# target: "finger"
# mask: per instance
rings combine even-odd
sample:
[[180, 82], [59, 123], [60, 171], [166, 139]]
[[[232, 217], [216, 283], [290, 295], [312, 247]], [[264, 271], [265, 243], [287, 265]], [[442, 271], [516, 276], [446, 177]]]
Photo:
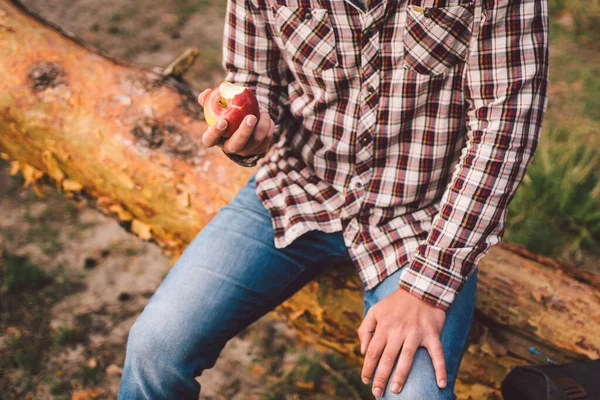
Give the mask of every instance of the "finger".
[[399, 354], [404, 338], [397, 334], [391, 339], [389, 339], [378, 363], [375, 377], [373, 381], [373, 395], [376, 397], [380, 397], [384, 394], [390, 376]]
[[365, 358], [361, 374], [363, 383], [367, 384], [372, 381], [376, 366], [380, 359], [384, 349], [386, 345], [387, 337], [387, 333], [376, 331], [375, 334], [370, 342], [365, 354]]
[[266, 137], [258, 147], [256, 150], [257, 153], [266, 153], [271, 147], [271, 142], [273, 141], [273, 137], [275, 129], [275, 121], [274, 123], [272, 119], [271, 121], [271, 125], [269, 128], [269, 132]]
[[432, 360], [436, 376], [437, 383], [440, 388], [445, 388], [447, 383], [447, 375], [445, 362], [444, 355], [441, 343], [438, 336], [433, 336], [426, 342], [425, 346], [429, 353]]
[[247, 115], [244, 119], [237, 130], [233, 134], [228, 140], [226, 140], [223, 146], [223, 150], [229, 153], [237, 153], [242, 150], [250, 138], [253, 134], [255, 126], [257, 122], [256, 116], [252, 115]]
[[203, 108], [205, 102], [208, 97], [208, 95], [211, 91], [211, 89], [205, 89], [203, 92], [202, 91], [198, 97], [198, 101], [199, 103]]
[[227, 120], [223, 119], [219, 119], [217, 122], [212, 125], [206, 130], [202, 136], [202, 143], [207, 147], [211, 147], [217, 145], [219, 142], [221, 137], [225, 131], [228, 125]]
[[394, 393], [399, 393], [402, 389], [407, 378], [414, 360], [415, 355], [420, 343], [419, 339], [414, 336], [410, 336], [405, 339], [400, 352], [400, 356], [394, 373], [391, 382], [390, 390]]
[[258, 148], [263, 142], [269, 134], [269, 130], [271, 126], [271, 119], [267, 111], [261, 110], [260, 112], [258, 121], [252, 135], [244, 147], [243, 150], [244, 153], [253, 154], [259, 153]]
[[269, 132], [271, 125], [272, 121], [267, 111], [261, 110], [258, 121], [256, 125], [255, 132], [256, 133], [255, 138], [257, 143], [261, 143], [265, 139]]
[[265, 152], [267, 152], [270, 148], [274, 133], [274, 123], [272, 122], [267, 136], [262, 142], [255, 150], [256, 155], [257, 154]]
[[371, 339], [376, 328], [377, 322], [371, 310], [369, 310], [358, 329], [358, 334], [361, 344], [361, 354], [365, 355], [365, 352], [369, 345]]

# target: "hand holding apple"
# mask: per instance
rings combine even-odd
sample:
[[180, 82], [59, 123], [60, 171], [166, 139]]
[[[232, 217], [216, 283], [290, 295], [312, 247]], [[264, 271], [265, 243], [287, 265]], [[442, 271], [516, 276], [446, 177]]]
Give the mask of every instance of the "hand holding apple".
[[203, 144], [208, 147], [217, 146], [221, 147], [225, 152], [245, 156], [266, 152], [269, 148], [273, 135], [274, 123], [266, 110], [260, 110], [255, 96], [249, 89], [225, 82], [212, 89], [207, 89], [199, 95], [198, 101], [204, 108], [205, 118], [209, 127], [202, 137]]

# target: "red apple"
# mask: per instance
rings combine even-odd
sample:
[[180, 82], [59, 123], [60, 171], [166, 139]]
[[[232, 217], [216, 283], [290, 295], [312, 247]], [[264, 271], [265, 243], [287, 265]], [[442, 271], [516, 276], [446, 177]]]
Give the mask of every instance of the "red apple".
[[222, 136], [228, 138], [237, 130], [246, 116], [251, 114], [259, 118], [259, 105], [256, 97], [253, 92], [246, 87], [240, 86], [227, 82], [223, 82], [212, 90], [205, 102], [204, 107], [205, 120], [209, 126], [213, 124], [220, 118], [224, 118], [228, 123], [227, 129]]

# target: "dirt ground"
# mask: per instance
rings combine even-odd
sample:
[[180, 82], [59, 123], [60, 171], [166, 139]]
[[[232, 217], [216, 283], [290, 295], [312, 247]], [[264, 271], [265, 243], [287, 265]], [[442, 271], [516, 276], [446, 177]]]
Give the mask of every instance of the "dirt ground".
[[[0, 337], [0, 352], [5, 345], [14, 351], [17, 346], [9, 341], [22, 338], [24, 352], [30, 351], [48, 353], [38, 359], [44, 364], [39, 368], [7, 368], [4, 384], [11, 387], [4, 388], [2, 397], [44, 399], [60, 398], [72, 392], [92, 387], [101, 392], [100, 398], [116, 398], [124, 356], [124, 348], [129, 328], [169, 269], [169, 260], [163, 256], [157, 246], [140, 240], [120, 227], [118, 223], [87, 207], [84, 202], [78, 206], [51, 191], [42, 199], [38, 199], [30, 189], [22, 189], [20, 179], [10, 179], [5, 165], [0, 174], [0, 231], [4, 250], [11, 258], [25, 260], [53, 278], [48, 284], [58, 288], [47, 300], [51, 306], [32, 310], [46, 316], [38, 316], [48, 323], [29, 324], [25, 321], [14, 321], [14, 326], [7, 326], [7, 335]], [[230, 343], [216, 367], [202, 377], [203, 399], [246, 399], [251, 391], [261, 385], [252, 373], [252, 361], [260, 356], [261, 350], [256, 336], [272, 330], [281, 331], [279, 326], [267, 318]], [[49, 335], [43, 335], [33, 329], [48, 330]], [[35, 285], [31, 291], [43, 289], [46, 285]], [[49, 344], [36, 346], [28, 344], [40, 341]], [[232, 386], [237, 388], [236, 396], [229, 390]], [[27, 363], [17, 359], [17, 365]]]
[[[44, 199], [38, 198], [30, 188], [22, 188], [22, 178], [9, 176], [9, 165], [0, 160], [0, 295], [2, 299], [0, 310], [0, 399], [115, 399], [118, 390], [127, 334], [135, 319], [168, 271], [170, 262], [155, 245], [143, 241], [122, 229], [119, 224], [87, 206], [85, 200], [69, 200], [47, 187]], [[201, 53], [196, 65], [185, 77], [198, 88], [211, 87], [223, 77], [220, 61], [224, 10], [225, 2], [176, 0], [167, 2], [144, 0], [133, 2], [118, 0], [25, 0], [25, 4], [44, 17], [113, 55], [147, 67], [164, 67], [190, 46], [198, 47]], [[368, 389], [360, 382], [359, 373], [332, 354], [321, 355], [312, 349], [295, 344], [293, 333], [267, 316], [258, 321], [229, 343], [215, 367], [199, 377], [202, 387], [201, 399], [348, 399], [371, 398]], [[339, 373], [333, 376], [323, 368], [323, 363]]]
[[[0, 159], [0, 399], [115, 399], [118, 388], [128, 330], [169, 269], [169, 261], [156, 246], [126, 232], [119, 224], [87, 206], [85, 200], [72, 201], [46, 187], [44, 199], [38, 198], [19, 176], [10, 177], [8, 164]], [[166, 66], [190, 46], [201, 50], [196, 65], [187, 73], [186, 79], [199, 89], [210, 87], [222, 80], [221, 47], [225, 1], [209, 0], [21, 0], [44, 17], [112, 55], [149, 68]], [[228, 400], [253, 399], [371, 399], [368, 388], [360, 382], [359, 371], [347, 365], [333, 354], [319, 354], [314, 349], [296, 344], [293, 332], [267, 316], [258, 321], [229, 343], [215, 367], [201, 376], [202, 399]], [[584, 47], [574, 44], [569, 30], [575, 23], [565, 16], [552, 28], [551, 71], [561, 71], [552, 75], [551, 96], [545, 125], [552, 129], [568, 131], [592, 147], [598, 144], [598, 53], [582, 51]]]
[[[9, 175], [9, 164], [0, 162], [0, 399], [114, 399], [117, 395], [128, 330], [170, 268], [170, 263], [156, 245], [146, 242], [127, 232], [115, 221], [88, 207], [85, 200], [69, 200], [51, 188], [44, 188], [45, 198], [38, 198], [30, 188], [24, 188], [22, 177]], [[229, 342], [214, 368], [204, 373], [199, 379], [202, 386], [201, 399], [211, 400], [369, 398], [368, 389], [359, 382], [358, 371], [349, 367], [332, 353], [323, 355], [308, 347], [297, 345], [294, 340], [294, 333], [267, 315]], [[341, 374], [333, 377], [320, 364], [325, 363]]]
[[74, 33], [89, 43], [119, 58], [127, 60], [146, 67], [165, 67], [186, 49], [193, 46], [201, 50], [195, 66], [186, 74], [186, 79], [199, 88], [212, 87], [223, 78], [221, 63], [221, 48], [226, 1], [204, 0], [174, 0], [168, 1], [146, 0], [133, 1], [113, 0], [24, 0], [23, 3], [45, 18]]

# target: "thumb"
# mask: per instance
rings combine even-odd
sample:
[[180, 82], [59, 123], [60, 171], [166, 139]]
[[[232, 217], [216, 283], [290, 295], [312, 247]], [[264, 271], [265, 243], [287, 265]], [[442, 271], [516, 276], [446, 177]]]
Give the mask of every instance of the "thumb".
[[203, 92], [202, 91], [198, 97], [198, 101], [201, 106], [204, 107], [204, 105], [209, 93], [213, 90], [210, 89], [205, 89]]

